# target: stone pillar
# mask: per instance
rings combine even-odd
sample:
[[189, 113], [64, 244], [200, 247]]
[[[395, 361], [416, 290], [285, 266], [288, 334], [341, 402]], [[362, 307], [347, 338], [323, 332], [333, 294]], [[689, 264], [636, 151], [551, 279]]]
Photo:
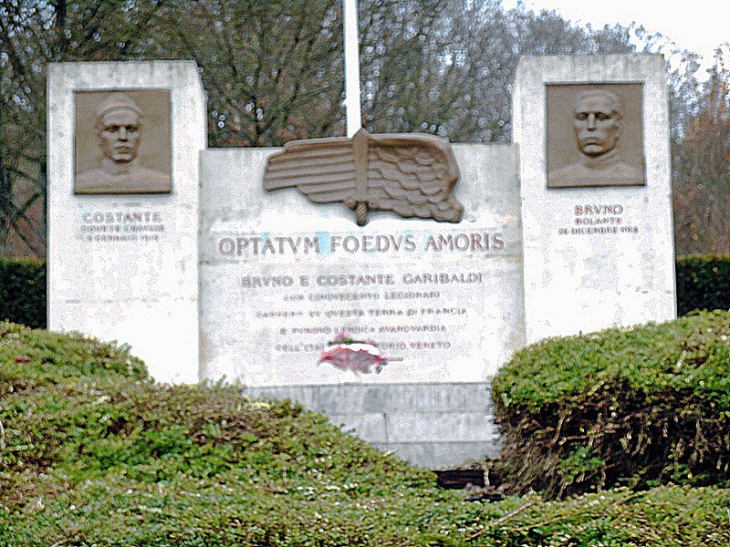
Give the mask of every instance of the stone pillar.
[[49, 162], [48, 205], [49, 329], [60, 331], [77, 331], [131, 345], [133, 353], [145, 360], [153, 377], [162, 382], [198, 382], [198, 248], [199, 152], [206, 147], [206, 103], [196, 64], [192, 62], [127, 62], [123, 63], [74, 63], [52, 64], [49, 68], [48, 93], [48, 152]]
[[591, 332], [611, 327], [669, 320], [676, 316], [668, 106], [665, 63], [662, 57], [650, 55], [523, 57], [518, 69], [513, 96], [514, 141], [520, 145], [526, 336], [529, 343], [552, 336]]

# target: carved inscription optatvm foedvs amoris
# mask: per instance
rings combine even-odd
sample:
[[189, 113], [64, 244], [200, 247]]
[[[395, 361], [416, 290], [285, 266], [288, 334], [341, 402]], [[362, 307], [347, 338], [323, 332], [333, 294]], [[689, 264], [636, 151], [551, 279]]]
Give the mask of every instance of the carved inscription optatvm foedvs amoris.
[[[484, 319], [484, 298], [499, 285], [501, 259], [511, 260], [515, 233], [496, 228], [472, 231], [450, 231], [410, 230], [364, 234], [342, 232], [221, 234], [213, 243], [220, 263], [242, 264], [237, 291], [242, 309], [252, 308], [246, 321], [252, 321], [271, 338], [271, 351], [276, 355], [315, 360], [316, 356], [339, 331], [348, 331], [355, 339], [374, 340], [380, 349], [406, 366], [422, 359], [443, 359], [447, 352], [464, 351], [464, 333]], [[382, 374], [391, 374], [387, 367]]]
[[378, 254], [410, 254], [452, 252], [471, 253], [495, 253], [505, 250], [505, 238], [501, 231], [484, 231], [482, 232], [458, 232], [447, 234], [411, 233], [361, 235], [324, 233], [307, 235], [291, 235], [271, 233], [265, 234], [242, 234], [219, 238], [217, 242], [217, 250], [220, 256], [229, 257], [254, 256], [265, 256], [309, 254], [323, 256], [335, 254], [371, 253]]

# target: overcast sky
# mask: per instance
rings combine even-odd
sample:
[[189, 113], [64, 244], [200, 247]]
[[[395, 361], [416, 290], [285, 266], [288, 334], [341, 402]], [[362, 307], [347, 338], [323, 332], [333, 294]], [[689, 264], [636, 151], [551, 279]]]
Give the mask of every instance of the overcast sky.
[[[627, 26], [632, 22], [642, 24], [648, 31], [661, 33], [671, 39], [681, 47], [702, 54], [706, 62], [711, 62], [714, 49], [724, 42], [730, 42], [730, 0], [599, 0], [522, 0], [525, 6], [538, 12], [542, 9], [557, 10], [564, 18], [584, 24], [590, 23], [595, 27], [602, 27], [606, 24], [618, 23]], [[503, 6], [508, 9], [516, 6], [518, 0], [503, 0]]]

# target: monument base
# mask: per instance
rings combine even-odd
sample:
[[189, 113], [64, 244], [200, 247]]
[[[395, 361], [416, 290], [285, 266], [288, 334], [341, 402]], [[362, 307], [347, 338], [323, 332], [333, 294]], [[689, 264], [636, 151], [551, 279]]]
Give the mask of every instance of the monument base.
[[471, 460], [478, 461], [487, 457], [498, 458], [500, 448], [497, 428], [494, 424], [490, 384], [486, 382], [429, 384], [423, 383], [395, 384], [357, 384], [249, 387], [244, 392], [251, 397], [262, 398], [288, 399], [327, 416], [330, 421], [384, 451], [391, 451], [411, 464], [434, 469], [458, 465]]

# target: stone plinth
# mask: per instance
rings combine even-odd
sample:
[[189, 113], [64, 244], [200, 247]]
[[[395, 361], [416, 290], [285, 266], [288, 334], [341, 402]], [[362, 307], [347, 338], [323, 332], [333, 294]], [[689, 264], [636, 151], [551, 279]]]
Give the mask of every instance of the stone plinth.
[[468, 383], [382, 384], [378, 385], [352, 384], [305, 386], [253, 387], [246, 389], [246, 394], [253, 397], [289, 399], [328, 416], [331, 421], [385, 451], [393, 451], [404, 460], [426, 467], [433, 468], [457, 465], [469, 460], [478, 461], [486, 457], [498, 458], [500, 445], [497, 429], [493, 421], [490, 383]]
[[[400, 218], [390, 213], [373, 212], [365, 227], [355, 225], [351, 212], [342, 205], [315, 205], [295, 190], [266, 193], [261, 184], [266, 158], [273, 151], [251, 150], [208, 150], [202, 156], [203, 187], [201, 240], [201, 289], [202, 373], [204, 378], [238, 380], [249, 386], [303, 385], [352, 383], [485, 382], [523, 341], [521, 244], [516, 147], [467, 145], [454, 147], [462, 177], [454, 195], [464, 206], [464, 219], [458, 224]], [[356, 374], [318, 361], [320, 351], [343, 329], [358, 339], [375, 341], [391, 360], [381, 374]]]

